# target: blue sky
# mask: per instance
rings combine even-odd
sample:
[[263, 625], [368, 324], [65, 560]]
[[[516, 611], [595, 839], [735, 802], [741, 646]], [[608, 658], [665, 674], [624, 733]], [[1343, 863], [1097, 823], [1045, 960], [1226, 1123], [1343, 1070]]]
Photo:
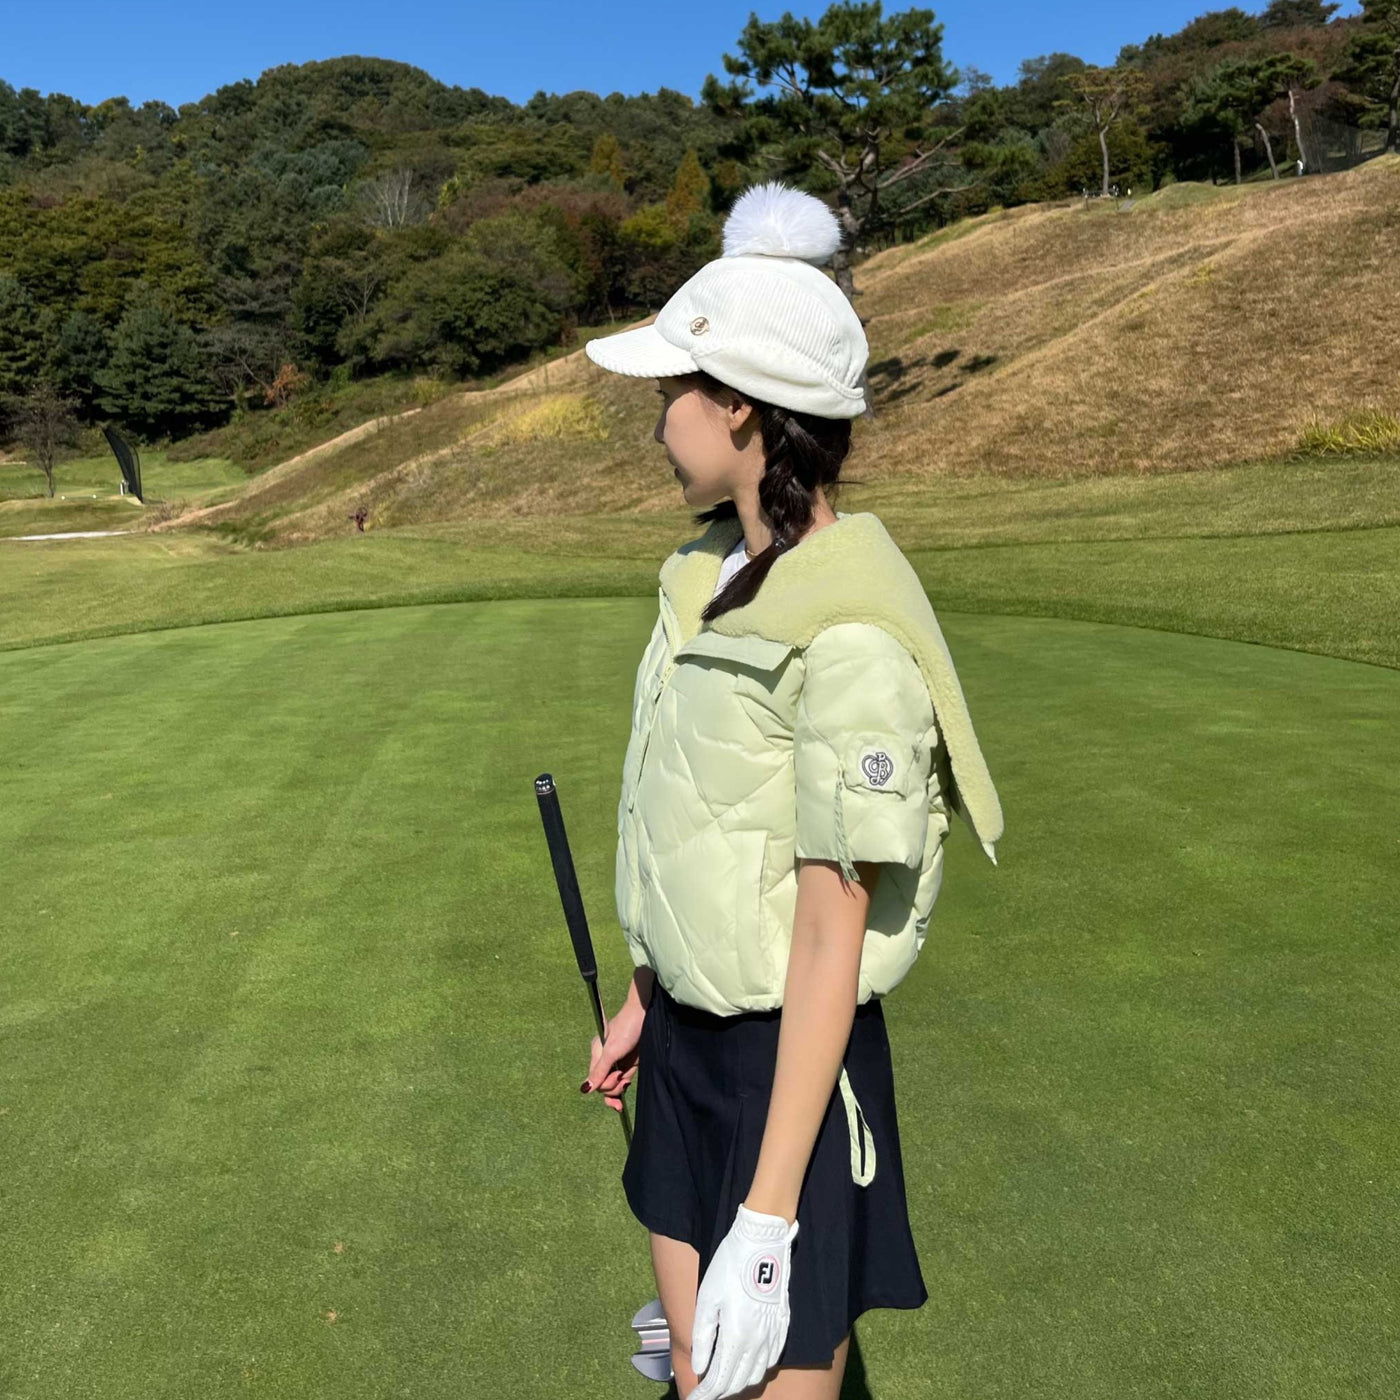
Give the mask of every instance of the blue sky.
[[[439, 80], [523, 102], [538, 90], [561, 93], [578, 89], [633, 94], [666, 86], [696, 97], [708, 71], [724, 77], [720, 55], [731, 51], [751, 11], [770, 21], [788, 10], [816, 18], [826, 6], [717, 1], [672, 6], [623, 0], [606, 5], [530, 0], [485, 4], [314, 2], [251, 0], [233, 9], [201, 11], [184, 0], [137, 0], [122, 6], [107, 0], [72, 0], [42, 5], [3, 0], [7, 10], [0, 52], [0, 77], [17, 87], [64, 92], [89, 104], [123, 94], [136, 104], [156, 98], [175, 106], [273, 66], [358, 53], [420, 66]], [[1111, 63], [1122, 44], [1178, 29], [1189, 19], [1230, 0], [1085, 0], [1051, 5], [1037, 0], [947, 0], [927, 5], [945, 25], [944, 53], [957, 67], [975, 66], [1002, 83], [1013, 80], [1020, 60], [1060, 49], [1098, 63]], [[1258, 12], [1268, 0], [1241, 0], [1241, 8]], [[884, 5], [886, 15], [912, 7], [898, 1]], [[1345, 0], [1340, 14], [1356, 13], [1359, 0]]]

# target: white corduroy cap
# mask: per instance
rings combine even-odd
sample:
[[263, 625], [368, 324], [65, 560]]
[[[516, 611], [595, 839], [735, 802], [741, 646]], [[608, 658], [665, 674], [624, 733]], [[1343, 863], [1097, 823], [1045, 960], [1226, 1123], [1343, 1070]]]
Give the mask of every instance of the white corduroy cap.
[[859, 318], [836, 282], [818, 269], [841, 244], [840, 226], [828, 206], [816, 197], [774, 181], [748, 188], [736, 201], [723, 227], [723, 255], [702, 267], [669, 299], [652, 324], [586, 342], [586, 355], [603, 369], [630, 376], [664, 378], [704, 370], [722, 383], [760, 400], [826, 418], [854, 418], [866, 409], [863, 380], [869, 347]]

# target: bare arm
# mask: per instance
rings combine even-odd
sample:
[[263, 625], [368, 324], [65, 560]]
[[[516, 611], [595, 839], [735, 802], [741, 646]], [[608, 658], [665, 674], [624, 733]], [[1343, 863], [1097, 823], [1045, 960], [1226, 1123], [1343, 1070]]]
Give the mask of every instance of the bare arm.
[[649, 1007], [655, 983], [655, 970], [648, 965], [639, 965], [634, 968], [632, 981], [630, 982], [626, 1002], [635, 1002], [644, 1011]]
[[744, 1204], [750, 1209], [795, 1220], [799, 1195], [817, 1136], [839, 1075], [854, 1018], [867, 911], [880, 869], [879, 863], [855, 862], [861, 884], [845, 881], [835, 861], [800, 859], [797, 901], [785, 987], [774, 1081], [758, 1163]]

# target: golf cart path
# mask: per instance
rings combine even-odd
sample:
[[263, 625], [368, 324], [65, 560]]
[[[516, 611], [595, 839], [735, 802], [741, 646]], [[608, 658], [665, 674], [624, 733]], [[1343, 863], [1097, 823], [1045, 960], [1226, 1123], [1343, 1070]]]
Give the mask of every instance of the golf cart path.
[[113, 530], [105, 531], [69, 532], [15, 536], [0, 536], [0, 539], [20, 540], [48, 540], [103, 537], [118, 535], [124, 535], [142, 532], [134, 530]]

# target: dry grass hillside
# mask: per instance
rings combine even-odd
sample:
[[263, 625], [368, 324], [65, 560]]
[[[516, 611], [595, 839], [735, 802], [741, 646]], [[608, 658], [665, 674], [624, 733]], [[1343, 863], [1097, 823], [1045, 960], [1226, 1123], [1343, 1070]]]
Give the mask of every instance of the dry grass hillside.
[[1335, 177], [1242, 187], [1170, 186], [1122, 211], [1109, 205], [1018, 208], [886, 253], [865, 264], [861, 315], [867, 318], [877, 402], [887, 406], [880, 432], [880, 474], [914, 478], [929, 472], [1060, 476], [1189, 469], [1267, 457], [1289, 449], [1312, 410], [1330, 418], [1371, 402], [1400, 407], [1393, 347], [1400, 304], [1400, 158], [1388, 158]]
[[[1368, 405], [1400, 410], [1393, 345], [1400, 304], [1400, 157], [1385, 157], [1345, 174], [1241, 187], [1170, 186], [1127, 207], [1075, 201], [995, 212], [875, 256], [857, 270], [858, 305], [871, 343], [870, 379], [876, 411], [859, 422], [849, 474], [894, 496], [941, 476], [1058, 477], [1179, 471], [1268, 458], [1291, 450], [1310, 415], [1339, 416]], [[236, 500], [165, 522], [160, 528], [221, 523], [288, 543], [340, 533], [360, 506], [376, 526], [535, 514], [676, 510], [675, 480], [652, 436], [656, 420], [655, 384], [598, 371], [581, 352], [489, 392], [455, 394], [262, 473]]]

